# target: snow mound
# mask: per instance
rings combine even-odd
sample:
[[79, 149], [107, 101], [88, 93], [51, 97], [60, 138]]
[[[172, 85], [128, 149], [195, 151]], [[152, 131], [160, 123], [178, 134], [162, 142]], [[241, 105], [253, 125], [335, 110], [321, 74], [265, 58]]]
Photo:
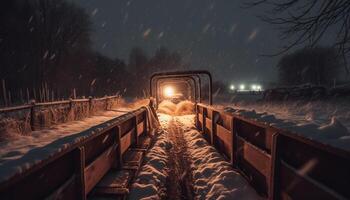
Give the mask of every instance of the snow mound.
[[327, 139], [335, 139], [340, 138], [344, 136], [350, 136], [350, 134], [346, 127], [335, 118], [337, 117], [332, 117], [331, 121], [329, 124], [319, 127], [321, 137]]
[[172, 147], [171, 143], [165, 136], [163, 133], [159, 134], [154, 145], [146, 155], [145, 157], [144, 164], [141, 168], [139, 173], [135, 181], [131, 187], [130, 193], [128, 199], [133, 200], [144, 199], [142, 200], [151, 199], [164, 199], [166, 196], [166, 179], [168, 176], [166, 167], [168, 162], [168, 156], [167, 151]]
[[194, 110], [194, 104], [190, 101], [187, 100], [179, 102], [180, 103], [176, 104], [168, 100], [165, 100], [161, 102], [158, 107], [158, 112], [161, 113], [171, 115], [184, 115], [193, 114]]
[[179, 102], [176, 106], [175, 115], [184, 115], [193, 114], [194, 112], [194, 104], [190, 101], [187, 100]]
[[215, 148], [208, 144], [201, 134], [194, 128], [193, 121], [193, 114], [190, 119], [190, 116], [178, 117], [177, 118], [183, 126], [185, 131], [184, 136], [188, 142], [187, 147], [189, 151], [189, 155], [192, 159], [191, 170], [194, 183], [193, 182], [193, 187], [195, 195], [195, 199], [239, 199], [243, 200], [248, 199], [250, 200], [255, 199], [262, 199], [249, 185], [243, 177], [231, 167], [230, 163], [224, 160], [222, 156], [217, 152]]
[[[284, 129], [325, 144], [329, 144], [336, 147], [348, 150], [350, 150], [350, 139], [347, 139], [350, 135], [349, 129], [343, 123], [349, 123], [349, 116], [343, 114], [343, 110], [339, 115], [339, 109], [332, 110], [328, 107], [321, 108], [324, 104], [310, 103], [305, 104], [301, 102], [295, 102], [288, 107], [285, 105], [270, 105], [268, 104], [257, 106], [250, 104], [233, 108], [229, 107], [224, 108], [224, 111], [228, 112], [274, 126], [279, 128]], [[333, 116], [329, 117], [329, 113], [333, 114]], [[324, 112], [328, 113], [327, 116]], [[259, 113], [255, 110], [259, 110]], [[341, 121], [338, 119], [341, 118]], [[342, 141], [335, 141], [340, 140]]]
[[172, 115], [174, 114], [177, 106], [173, 102], [166, 100], [165, 100], [161, 102], [158, 107], [158, 112], [165, 114]]

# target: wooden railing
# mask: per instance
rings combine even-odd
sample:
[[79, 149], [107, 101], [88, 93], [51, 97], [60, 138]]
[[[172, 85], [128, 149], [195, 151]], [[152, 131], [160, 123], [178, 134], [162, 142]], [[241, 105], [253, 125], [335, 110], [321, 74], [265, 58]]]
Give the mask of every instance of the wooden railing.
[[[350, 193], [350, 156], [349, 152], [344, 151], [253, 120], [248, 119], [201, 104], [196, 104], [196, 126], [204, 135], [208, 142], [217, 148], [248, 181], [261, 195], [271, 199], [350, 199]], [[0, 183], [0, 199], [86, 199], [87, 196], [106, 173], [111, 169], [119, 169], [123, 163], [123, 154], [130, 148], [138, 144], [139, 138], [147, 132], [147, 108], [141, 108], [135, 111], [119, 117], [117, 121], [104, 126], [94, 127], [88, 130], [94, 133], [90, 136], [79, 141], [64, 149], [53, 156], [38, 163], [5, 181]]]
[[119, 169], [122, 164], [122, 157], [126, 150], [138, 144], [138, 138], [147, 133], [147, 108], [141, 108], [137, 110], [118, 117], [116, 123], [110, 123], [102, 127], [100, 126], [94, 127], [88, 130], [92, 133], [89, 137], [85, 138], [61, 151], [53, 156], [34, 165], [20, 174], [16, 174], [6, 181], [0, 183], [0, 199], [43, 199], [47, 198], [52, 199], [85, 199], [94, 187], [111, 168]]
[[[56, 110], [60, 112], [59, 114], [61, 119], [54, 123], [63, 123], [67, 121], [62, 120], [73, 116], [73, 120], [78, 120], [82, 118], [87, 117], [99, 111], [108, 110], [112, 108], [114, 103], [120, 99], [120, 96], [107, 96], [109, 97], [97, 98], [73, 99], [68, 100], [51, 102], [37, 103], [34, 101], [29, 104], [14, 107], [0, 108], [0, 114], [4, 117], [11, 117], [16, 116], [17, 120], [22, 123], [29, 126], [32, 131], [37, 130], [42, 128], [46, 128], [45, 125], [41, 124], [44, 117], [40, 115], [42, 110]], [[45, 116], [47, 122], [51, 117]], [[23, 113], [28, 113], [28, 117]], [[17, 117], [21, 115], [23, 117]]]
[[196, 126], [201, 131], [208, 142], [217, 148], [248, 181], [256, 190], [260, 194], [270, 199], [295, 199], [299, 200], [322, 199], [350, 199], [350, 153], [321, 143], [284, 130], [272, 127], [264, 123], [249, 119], [202, 104], [196, 104]]

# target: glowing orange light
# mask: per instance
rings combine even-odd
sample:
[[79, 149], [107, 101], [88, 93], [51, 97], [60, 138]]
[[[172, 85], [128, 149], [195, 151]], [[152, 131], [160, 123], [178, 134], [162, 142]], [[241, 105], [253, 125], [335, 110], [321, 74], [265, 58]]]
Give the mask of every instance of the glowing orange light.
[[169, 98], [174, 96], [175, 94], [174, 88], [170, 86], [166, 86], [168, 87], [165, 87], [163, 92], [164, 94], [164, 96]]

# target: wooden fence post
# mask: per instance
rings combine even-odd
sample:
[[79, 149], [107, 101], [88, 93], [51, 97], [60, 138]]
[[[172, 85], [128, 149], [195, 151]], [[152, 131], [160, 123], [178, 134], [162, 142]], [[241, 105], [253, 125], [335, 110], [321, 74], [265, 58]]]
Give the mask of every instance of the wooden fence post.
[[280, 144], [279, 139], [279, 133], [277, 132], [272, 136], [272, 140], [271, 159], [271, 173], [269, 183], [268, 199], [271, 200], [277, 199], [277, 197], [276, 193], [279, 189], [279, 185], [277, 184], [278, 182], [280, 162], [280, 156], [278, 150], [279, 150], [278, 145]]
[[29, 90], [30, 89], [26, 88], [27, 102], [28, 103], [30, 103], [30, 97]]
[[[216, 132], [217, 127], [216, 126], [219, 119], [219, 113], [217, 111], [213, 110], [212, 111], [212, 126], [211, 124], [212, 128], [211, 140], [211, 144], [215, 147], [218, 145], [216, 145], [217, 135], [217, 130]], [[221, 151], [220, 153], [222, 153]]]
[[36, 92], [36, 88], [33, 88], [33, 92], [34, 100], [37, 100]]
[[233, 142], [232, 142], [233, 147], [232, 149], [233, 153], [233, 157], [234, 167], [238, 168], [237, 167], [237, 153], [238, 149], [237, 132], [237, 128], [236, 130], [237, 124], [236, 119], [234, 116], [232, 119], [232, 132], [233, 136], [232, 134]]
[[8, 104], [10, 107], [12, 103], [11, 92], [12, 91], [8, 91]]
[[35, 100], [32, 100], [31, 103], [30, 118], [30, 123], [32, 131], [35, 131], [35, 103], [36, 105]]
[[85, 183], [85, 175], [84, 171], [85, 165], [85, 149], [83, 145], [82, 147], [78, 147], [76, 158], [76, 160], [79, 160], [76, 163], [75, 170], [77, 175], [76, 179], [78, 183], [78, 192], [80, 195], [81, 200], [86, 200]]
[[118, 153], [117, 166], [118, 166], [117, 169], [121, 169], [123, 164], [123, 159], [121, 147], [121, 128], [118, 124], [117, 129], [117, 141], [119, 145], [117, 147], [117, 155]]
[[93, 100], [91, 96], [87, 97], [89, 98], [89, 114], [92, 115], [92, 105], [93, 101], [92, 103]]
[[133, 131], [135, 143], [134, 142], [134, 147], [137, 147], [139, 145], [138, 134], [137, 117], [136, 114], [133, 118], [133, 125], [135, 128], [135, 130]]
[[6, 80], [2, 79], [2, 87], [3, 93], [4, 103], [6, 107], [8, 104], [7, 99], [7, 95], [5, 81]]
[[22, 89], [21, 88], [20, 91], [20, 96], [21, 102], [23, 105], [24, 101]]
[[236, 137], [235, 130], [234, 121], [234, 117], [232, 117], [230, 121], [230, 125], [231, 129], [230, 129], [232, 137], [231, 144], [232, 149], [231, 150], [231, 156], [230, 154], [231, 159], [230, 161], [233, 167], [235, 167], [236, 163], [236, 154], [235, 156], [236, 150], [235, 152], [236, 148]]
[[73, 88], [73, 99], [76, 99], [76, 90], [77, 89]]

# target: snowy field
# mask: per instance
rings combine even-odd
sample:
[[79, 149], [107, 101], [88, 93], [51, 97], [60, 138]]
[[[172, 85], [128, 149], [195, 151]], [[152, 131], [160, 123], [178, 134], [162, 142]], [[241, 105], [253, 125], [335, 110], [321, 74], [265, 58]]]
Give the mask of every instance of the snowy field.
[[230, 112], [270, 124], [277, 127], [288, 130], [312, 139], [344, 149], [350, 150], [350, 99], [331, 99], [323, 101], [277, 101], [271, 102], [261, 101], [261, 96], [257, 95], [234, 95], [231, 99], [225, 102], [220, 102], [216, 107], [223, 109]]

